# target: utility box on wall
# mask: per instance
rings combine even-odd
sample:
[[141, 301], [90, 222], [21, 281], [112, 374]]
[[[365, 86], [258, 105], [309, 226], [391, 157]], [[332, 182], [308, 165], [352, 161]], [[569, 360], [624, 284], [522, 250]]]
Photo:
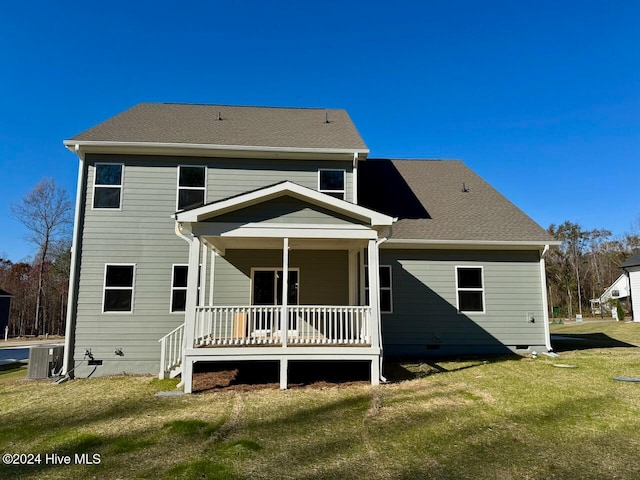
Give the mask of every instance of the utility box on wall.
[[29, 362], [27, 378], [32, 379], [45, 379], [56, 375], [61, 371], [63, 364], [64, 345], [48, 345], [46, 346], [31, 346], [29, 356]]

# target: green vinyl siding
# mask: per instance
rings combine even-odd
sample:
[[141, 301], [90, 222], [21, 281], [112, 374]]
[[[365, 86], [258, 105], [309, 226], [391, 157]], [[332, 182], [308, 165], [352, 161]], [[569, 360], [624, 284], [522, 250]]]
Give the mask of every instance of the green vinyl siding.
[[[465, 353], [474, 353], [474, 349], [500, 351], [503, 347], [530, 346], [543, 346], [545, 342], [544, 318], [539, 257], [537, 252], [444, 251], [381, 250], [381, 264], [391, 265], [393, 272], [393, 294], [394, 310], [392, 314], [383, 315], [383, 340], [387, 352], [427, 354], [427, 346], [436, 346], [448, 352]], [[485, 307], [485, 313], [458, 313], [456, 306], [456, 266], [482, 267]], [[534, 313], [535, 323], [528, 321], [528, 312]]]
[[295, 224], [350, 225], [356, 223], [362, 223], [343, 215], [319, 207], [311, 206], [306, 202], [289, 196], [283, 196], [260, 204], [240, 209], [236, 211], [212, 218], [209, 221], [236, 223], [262, 223]]
[[208, 176], [209, 186], [209, 201], [213, 201], [243, 193], [288, 180], [314, 190], [318, 190], [318, 169], [346, 169], [345, 184], [347, 201], [352, 201], [353, 195], [352, 163], [348, 161], [306, 160], [301, 161], [289, 160], [225, 159], [215, 159], [210, 165]]
[[[159, 370], [160, 348], [158, 340], [184, 321], [184, 314], [170, 312], [172, 265], [188, 263], [188, 244], [175, 234], [175, 222], [171, 215], [176, 211], [178, 165], [207, 165], [207, 202], [213, 201], [287, 180], [317, 190], [317, 170], [321, 167], [334, 166], [348, 169], [347, 178], [348, 196], [351, 188], [350, 162], [223, 159], [209, 158], [112, 155], [86, 155], [86, 183], [83, 196], [82, 218], [79, 242], [81, 251], [76, 308], [76, 324], [72, 336], [74, 344], [74, 361], [79, 365], [75, 373], [80, 377], [88, 375], [93, 369], [82, 363], [84, 350], [90, 349], [94, 357], [105, 362], [93, 375], [117, 373], [155, 373]], [[102, 313], [105, 264], [136, 264], [132, 313]], [[121, 206], [118, 210], [92, 209], [94, 165], [99, 162], [124, 164]], [[300, 298], [303, 303], [309, 294], [314, 301], [347, 304], [347, 261], [339, 262], [340, 252], [321, 252], [317, 256], [303, 261], [306, 272], [316, 261], [321, 269], [340, 264], [341, 274], [320, 283], [325, 284], [314, 294], [303, 289]], [[235, 304], [249, 304], [249, 287], [247, 278], [230, 276], [227, 283], [217, 282], [216, 287]], [[297, 222], [342, 222], [339, 216], [327, 217], [326, 212], [309, 208], [291, 211]], [[267, 253], [269, 266], [281, 265], [281, 252], [272, 251]], [[303, 282], [308, 280], [310, 285], [314, 274], [302, 273]], [[319, 270], [318, 277], [329, 278], [327, 272]], [[124, 356], [115, 355], [116, 348], [122, 348]], [[335, 295], [344, 285], [344, 294]], [[217, 262], [223, 265], [225, 261], [221, 256]], [[312, 275], [304, 281], [304, 274]]]

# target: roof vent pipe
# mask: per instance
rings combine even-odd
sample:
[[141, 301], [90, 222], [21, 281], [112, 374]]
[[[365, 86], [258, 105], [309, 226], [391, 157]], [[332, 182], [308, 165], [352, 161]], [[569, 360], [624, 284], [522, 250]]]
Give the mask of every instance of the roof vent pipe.
[[463, 181], [462, 192], [465, 192], [463, 193], [469, 192], [469, 190], [466, 186], [466, 183], [464, 182]]
[[325, 111], [325, 122], [326, 124], [330, 123], [328, 116], [328, 111]]
[[222, 121], [223, 120], [221, 114], [220, 110], [218, 113], [218, 117], [217, 119], [218, 121]]

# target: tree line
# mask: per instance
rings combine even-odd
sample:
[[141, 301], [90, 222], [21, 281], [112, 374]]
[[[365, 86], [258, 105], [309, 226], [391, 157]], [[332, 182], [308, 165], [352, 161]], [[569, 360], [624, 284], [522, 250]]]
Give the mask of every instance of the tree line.
[[549, 307], [558, 307], [562, 316], [572, 317], [581, 313], [591, 314], [589, 300], [598, 298], [623, 272], [619, 266], [630, 256], [640, 251], [640, 219], [630, 232], [615, 237], [610, 230], [602, 229], [587, 230], [577, 223], [566, 221], [559, 225], [552, 224], [548, 229], [549, 233], [561, 242], [560, 246], [549, 250], [546, 257], [546, 267]]
[[9, 335], [17, 336], [49, 334], [64, 335], [65, 327], [71, 252], [72, 205], [64, 188], [57, 186], [54, 179], [42, 179], [20, 202], [11, 205], [12, 215], [24, 225], [27, 232], [26, 239], [38, 249], [33, 261], [13, 263], [10, 259], [0, 257], [0, 289], [7, 291], [13, 295], [9, 319]]

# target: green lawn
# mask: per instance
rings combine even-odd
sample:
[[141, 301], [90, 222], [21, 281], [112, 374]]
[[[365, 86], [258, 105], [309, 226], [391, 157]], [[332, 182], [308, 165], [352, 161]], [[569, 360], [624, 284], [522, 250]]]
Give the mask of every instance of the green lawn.
[[[610, 322], [552, 326], [552, 333], [560, 335], [561, 358], [511, 358], [429, 362], [408, 361], [391, 369], [413, 379], [373, 388], [362, 384], [321, 388], [303, 388], [286, 391], [267, 389], [240, 392], [228, 391], [167, 398], [154, 397], [156, 391], [173, 389], [174, 381], [157, 381], [147, 377], [124, 377], [72, 381], [59, 385], [24, 380], [25, 369], [0, 371], [0, 453], [42, 453], [41, 465], [13, 466], [0, 465], [0, 478], [114, 478], [203, 478], [406, 479], [429, 478], [440, 479], [637, 478], [640, 450], [640, 384], [613, 382], [612, 376], [640, 376], [640, 325]], [[47, 452], [61, 455], [100, 454], [100, 465], [44, 465]], [[555, 368], [560, 362], [577, 368]]]

